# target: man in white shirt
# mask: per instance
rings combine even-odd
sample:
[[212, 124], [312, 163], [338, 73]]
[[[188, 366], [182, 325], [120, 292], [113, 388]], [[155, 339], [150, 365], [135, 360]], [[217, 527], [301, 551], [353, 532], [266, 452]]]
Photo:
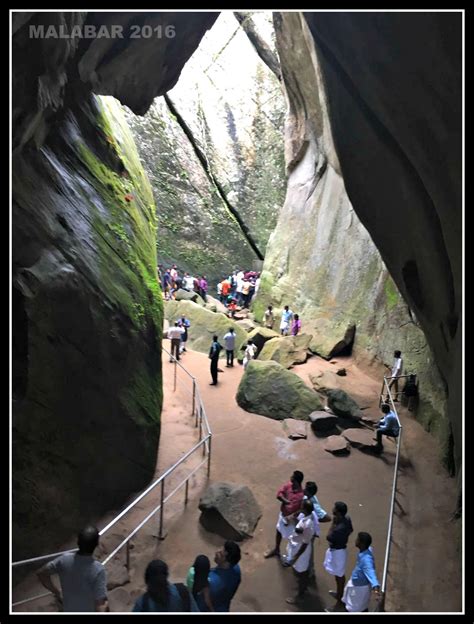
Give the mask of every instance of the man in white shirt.
[[187, 273], [185, 273], [183, 281], [183, 285], [184, 289], [190, 292], [192, 292], [194, 288], [194, 277], [191, 276]]
[[281, 335], [285, 335], [284, 336], [288, 335], [288, 332], [290, 328], [290, 324], [293, 317], [293, 312], [290, 310], [288, 305], [286, 305], [282, 313], [281, 321], [280, 325]]
[[[399, 388], [398, 383], [400, 377], [402, 373], [403, 363], [401, 356], [401, 352], [397, 349], [394, 353], [394, 360], [391, 371], [391, 381], [389, 385], [389, 389], [390, 391], [393, 385], [395, 388], [394, 401], [398, 401]], [[387, 394], [386, 401], [387, 402], [390, 400]]]
[[287, 598], [286, 602], [290, 604], [294, 604], [300, 601], [303, 597], [308, 585], [308, 580], [312, 551], [312, 540], [315, 533], [315, 522], [317, 522], [313, 516], [313, 504], [308, 500], [304, 500], [302, 504], [302, 512], [298, 517], [298, 521], [293, 532], [289, 538], [287, 546], [287, 551], [285, 561], [285, 565], [292, 566], [297, 578], [298, 586], [298, 591], [296, 596]]
[[[168, 337], [171, 341], [171, 356], [174, 356], [175, 359], [179, 361], [180, 359], [180, 348], [181, 338], [185, 331], [184, 327], [179, 327], [179, 322], [177, 321], [174, 326], [169, 328], [167, 333]], [[170, 362], [173, 362], [173, 358], [170, 356]]]
[[229, 332], [224, 335], [224, 342], [226, 351], [226, 355], [227, 359], [226, 367], [233, 367], [234, 352], [235, 346], [235, 333], [233, 328], [229, 328]]
[[244, 355], [243, 363], [244, 369], [245, 370], [249, 362], [250, 361], [255, 358], [256, 351], [257, 349], [256, 345], [251, 341], [253, 340], [249, 340], [246, 347]]

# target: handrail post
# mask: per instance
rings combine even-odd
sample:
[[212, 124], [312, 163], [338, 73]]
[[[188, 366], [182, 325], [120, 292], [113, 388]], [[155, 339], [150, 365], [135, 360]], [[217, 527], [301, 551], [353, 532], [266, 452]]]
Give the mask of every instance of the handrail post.
[[163, 539], [163, 524], [164, 502], [164, 487], [165, 479], [163, 479], [161, 483], [161, 495], [160, 514], [159, 535], [158, 534], [159, 539]]
[[201, 404], [199, 411], [199, 441], [201, 441], [202, 437], [202, 406]]
[[194, 414], [195, 406], [196, 388], [196, 381], [194, 377], [193, 379], [193, 383], [192, 400], [192, 417]]
[[174, 361], [174, 390], [173, 390], [175, 393], [176, 389], [177, 371], [177, 361], [175, 356]]
[[212, 435], [213, 434], [209, 433], [208, 444], [208, 457], [207, 474], [208, 479], [210, 475], [211, 461], [211, 449]]
[[188, 499], [188, 495], [189, 479], [186, 480], [185, 489], [185, 506], [187, 505]]

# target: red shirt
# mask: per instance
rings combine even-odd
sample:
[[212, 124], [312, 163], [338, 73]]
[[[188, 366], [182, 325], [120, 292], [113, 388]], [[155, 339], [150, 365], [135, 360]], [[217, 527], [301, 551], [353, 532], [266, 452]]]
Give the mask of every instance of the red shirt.
[[304, 492], [301, 487], [296, 491], [293, 490], [293, 485], [291, 481], [282, 486], [277, 493], [277, 497], [280, 496], [291, 502], [286, 506], [283, 502], [281, 506], [281, 511], [283, 516], [287, 516], [299, 510], [304, 496]]

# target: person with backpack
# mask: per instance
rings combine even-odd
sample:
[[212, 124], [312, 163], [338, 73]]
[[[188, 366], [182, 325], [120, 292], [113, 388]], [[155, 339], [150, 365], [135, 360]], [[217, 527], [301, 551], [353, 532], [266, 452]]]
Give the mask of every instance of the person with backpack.
[[209, 355], [209, 359], [211, 359], [210, 370], [213, 382], [209, 385], [217, 385], [218, 381], [218, 367], [219, 355], [222, 349], [222, 347], [218, 341], [218, 335], [213, 335], [213, 341], [211, 345]]
[[153, 560], [148, 565], [145, 572], [145, 582], [148, 590], [136, 600], [132, 612], [199, 612], [199, 609], [194, 598], [183, 583], [170, 584], [168, 580], [168, 566], [163, 560]]
[[193, 566], [189, 569], [186, 580], [187, 587], [195, 599], [200, 611], [214, 611], [213, 605], [210, 596], [209, 573], [210, 575], [210, 561], [208, 557], [204, 555], [198, 555], [195, 560]]

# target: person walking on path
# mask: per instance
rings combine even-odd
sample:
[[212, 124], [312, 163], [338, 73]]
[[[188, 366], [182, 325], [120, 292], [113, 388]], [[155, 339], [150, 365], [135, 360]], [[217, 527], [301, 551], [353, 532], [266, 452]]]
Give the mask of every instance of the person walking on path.
[[[218, 565], [209, 572], [209, 587], [210, 599], [216, 612], [229, 612], [231, 602], [241, 582], [241, 572], [239, 564], [241, 557], [241, 553], [239, 545], [232, 541], [226, 541], [223, 548], [215, 553], [214, 561]], [[203, 607], [203, 611], [207, 610], [204, 605], [200, 603]]]
[[372, 589], [379, 600], [381, 596], [380, 587], [375, 568], [375, 564], [371, 546], [372, 538], [370, 534], [365, 532], [359, 532], [356, 541], [355, 545], [360, 551], [357, 557], [357, 561], [350, 578], [345, 587], [342, 601], [345, 606], [345, 610], [349, 612], [368, 612], [370, 598]]
[[178, 362], [180, 359], [180, 347], [182, 335], [184, 334], [185, 330], [183, 327], [179, 326], [179, 322], [177, 320], [174, 326], [169, 328], [167, 333], [168, 337], [171, 341], [171, 356], [169, 361], [173, 363], [173, 356]]
[[281, 335], [285, 335], [284, 336], [288, 335], [288, 332], [290, 328], [290, 324], [293, 317], [293, 313], [290, 309], [288, 305], [286, 305], [283, 310], [281, 320], [280, 327]]
[[291, 324], [291, 335], [294, 336], [298, 335], [298, 334], [301, 330], [301, 321], [298, 314], [295, 314]]
[[326, 571], [335, 576], [336, 584], [336, 591], [330, 591], [329, 593], [336, 598], [336, 605], [332, 610], [336, 611], [343, 608], [342, 600], [345, 582], [345, 571], [347, 559], [347, 544], [349, 536], [353, 531], [352, 523], [350, 518], [347, 514], [347, 506], [344, 502], [338, 501], [334, 503], [333, 514], [333, 520], [326, 539], [329, 541], [329, 548], [327, 549], [324, 561], [324, 567]]
[[210, 575], [210, 562], [208, 557], [204, 555], [198, 555], [195, 560], [193, 566], [189, 569], [186, 580], [186, 584], [195, 599], [200, 611], [215, 611], [210, 597], [209, 573]]
[[287, 598], [286, 602], [290, 604], [295, 604], [303, 598], [308, 586], [310, 565], [312, 558], [312, 550], [315, 533], [315, 529], [313, 513], [313, 505], [308, 499], [302, 502], [301, 512], [298, 516], [296, 525], [288, 540], [286, 555], [283, 565], [288, 566], [292, 566], [297, 579], [298, 589], [296, 596]]
[[[99, 543], [99, 533], [96, 527], [88, 525], [78, 535], [78, 552], [64, 554], [45, 565], [38, 573], [38, 577], [43, 586], [54, 594], [59, 603], [62, 603], [64, 612], [103, 612], [108, 611], [106, 571], [103, 565], [92, 556], [95, 549]], [[59, 574], [61, 593], [50, 577], [54, 574]]]
[[391, 411], [390, 407], [386, 402], [380, 407], [384, 415], [376, 426], [376, 438], [373, 439], [377, 441], [375, 448], [380, 454], [383, 450], [382, 437], [384, 435], [395, 438], [399, 436], [400, 427], [398, 419], [395, 413]]
[[229, 332], [224, 335], [224, 341], [226, 352], [227, 363], [226, 364], [227, 367], [233, 367], [234, 354], [235, 346], [235, 333], [233, 328], [229, 328]]
[[184, 316], [183, 315], [179, 321], [178, 320], [178, 325], [184, 330], [181, 336], [180, 349], [180, 353], [185, 352], [186, 352], [186, 345], [188, 338], [188, 329], [190, 328], [191, 324], [189, 320]]
[[275, 318], [272, 305], [269, 305], [267, 309], [264, 314], [264, 326], [269, 329], [273, 329]]
[[275, 556], [280, 557], [280, 547], [282, 538], [288, 539], [293, 532], [295, 525], [293, 514], [299, 510], [304, 496], [304, 492], [302, 486], [304, 476], [301, 471], [296, 470], [291, 477], [290, 481], [281, 486], [277, 493], [277, 498], [281, 503], [280, 511], [276, 528], [275, 547], [263, 555], [267, 558]]
[[218, 381], [218, 364], [220, 351], [222, 350], [222, 347], [218, 341], [218, 335], [213, 335], [213, 341], [210, 348], [209, 357], [211, 359], [210, 370], [213, 382], [209, 385], [217, 385]]
[[[399, 379], [402, 373], [403, 365], [403, 361], [401, 357], [401, 352], [397, 349], [394, 353], [394, 360], [391, 371], [391, 380], [388, 388], [390, 391], [393, 386], [395, 387], [395, 392], [394, 401], [398, 401], [399, 385]], [[389, 397], [387, 393], [386, 402], [389, 402]]]
[[249, 362], [255, 358], [257, 348], [252, 341], [253, 340], [248, 340], [244, 355], [243, 364], [244, 370], [245, 370]]
[[205, 276], [202, 276], [199, 282], [200, 292], [200, 294], [206, 304], [207, 298], [208, 284]]
[[145, 582], [148, 590], [136, 600], [132, 612], [199, 612], [199, 609], [194, 598], [190, 593], [185, 585], [181, 583], [174, 584], [168, 583], [168, 566], [163, 560], [153, 560], [148, 565], [145, 572]]

